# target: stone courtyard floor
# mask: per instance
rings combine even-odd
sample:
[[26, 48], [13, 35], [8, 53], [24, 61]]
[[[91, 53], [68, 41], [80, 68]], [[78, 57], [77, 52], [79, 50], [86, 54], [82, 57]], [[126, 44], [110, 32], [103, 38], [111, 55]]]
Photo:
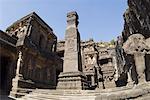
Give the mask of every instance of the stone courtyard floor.
[[17, 100], [150, 100], [150, 83], [145, 83], [147, 84], [142, 84], [135, 86], [125, 87], [121, 87], [109, 89], [105, 89], [87, 90], [59, 90], [41, 89], [36, 89], [32, 92], [29, 94], [28, 94], [21, 98], [17, 98]]

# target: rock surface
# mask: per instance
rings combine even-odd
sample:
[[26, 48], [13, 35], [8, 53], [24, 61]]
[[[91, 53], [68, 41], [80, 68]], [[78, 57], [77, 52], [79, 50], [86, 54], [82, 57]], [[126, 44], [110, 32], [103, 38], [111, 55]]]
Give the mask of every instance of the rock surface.
[[150, 37], [150, 1], [148, 0], [128, 0], [128, 6], [129, 6], [125, 13], [124, 14], [124, 21], [125, 19], [124, 29], [122, 33], [124, 41], [126, 41], [128, 37], [132, 34], [141, 33], [146, 38]]
[[[131, 51], [142, 53], [144, 51], [149, 52], [149, 50], [148, 50], [150, 46], [149, 47], [150, 42], [149, 37], [150, 39], [150, 1], [148, 0], [128, 0], [128, 8], [124, 14], [124, 21], [125, 19], [124, 29], [122, 33], [122, 34], [124, 45], [123, 47], [125, 47], [126, 43], [126, 41], [131, 40], [130, 37], [132, 35], [136, 34], [140, 34], [143, 36], [138, 36], [135, 40], [131, 39], [133, 40], [133, 45], [128, 45], [127, 49], [125, 50], [130, 51], [130, 53], [125, 51], [127, 55], [128, 54], [133, 55], [135, 56], [130, 59], [130, 63], [133, 59], [133, 63], [129, 64], [132, 66], [138, 66], [139, 64], [139, 63], [142, 64], [141, 62], [137, 62], [138, 64], [136, 64], [136, 61], [135, 61], [137, 58], [137, 61], [139, 60], [138, 57], [134, 57], [137, 55], [131, 54]], [[150, 69], [150, 54], [148, 53], [143, 56], [143, 61], [144, 59], [143, 66], [144, 64], [146, 69], [145, 72], [144, 72], [146, 76], [146, 81], [150, 81], [150, 73], [149, 75]], [[141, 42], [141, 41], [143, 37], [145, 42]], [[133, 46], [136, 47], [135, 50], [131, 50], [134, 48], [132, 48]], [[129, 55], [124, 58], [129, 59]], [[147, 45], [146, 47], [143, 45]], [[134, 76], [136, 76], [135, 74]], [[138, 51], [139, 50], [141, 51]], [[127, 60], [126, 61], [127, 63]], [[134, 63], [135, 62], [135, 65]], [[129, 66], [128, 67], [129, 69]], [[136, 79], [135, 80], [136, 82]], [[137, 85], [137, 82], [136, 83]]]

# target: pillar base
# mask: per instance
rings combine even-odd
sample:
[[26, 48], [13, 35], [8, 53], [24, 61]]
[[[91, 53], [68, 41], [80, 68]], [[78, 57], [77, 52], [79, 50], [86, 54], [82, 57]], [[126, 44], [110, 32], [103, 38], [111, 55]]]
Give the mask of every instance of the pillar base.
[[27, 80], [27, 81], [22, 78], [23, 77], [16, 76], [12, 81], [12, 89], [10, 93], [10, 96], [13, 97], [18, 98], [25, 95], [26, 94], [28, 94], [27, 89], [34, 89], [35, 87], [34, 82]]
[[60, 73], [57, 86], [57, 89], [73, 89], [84, 90], [88, 88], [88, 83], [87, 85], [86, 77], [82, 72], [78, 71], [79, 72], [64, 72]]
[[115, 81], [111, 80], [113, 81], [104, 81], [104, 85], [105, 89], [110, 88], [115, 88], [116, 86]]
[[127, 84], [127, 87], [133, 87], [135, 85], [133, 81], [129, 81]]

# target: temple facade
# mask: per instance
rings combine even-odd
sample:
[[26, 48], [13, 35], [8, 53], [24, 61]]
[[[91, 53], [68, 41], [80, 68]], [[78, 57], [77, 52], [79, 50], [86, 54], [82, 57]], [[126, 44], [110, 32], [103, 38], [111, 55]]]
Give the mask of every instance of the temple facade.
[[1, 85], [1, 93], [6, 93], [2, 91], [5, 91], [8, 95], [9, 91], [11, 95], [18, 97], [17, 92], [21, 91], [22, 88], [26, 88], [30, 89], [37, 88], [56, 88], [57, 83], [57, 79], [60, 72], [62, 72], [62, 65], [63, 63], [59, 56], [57, 56], [56, 52], [57, 38], [52, 29], [34, 12], [22, 18], [14, 23], [9, 27], [6, 30], [6, 32], [0, 32], [1, 34], [1, 48], [0, 52], [1, 64], [1, 70], [2, 74], [1, 78], [1, 82], [3, 82]]
[[[150, 79], [150, 39], [148, 31], [142, 31], [146, 28], [138, 31], [134, 28], [129, 25], [133, 25], [134, 20], [132, 15], [133, 13], [130, 5], [128, 10], [124, 13], [125, 19], [125, 24], [122, 36], [119, 36], [116, 41], [112, 40], [111, 42], [95, 42], [92, 38], [87, 41], [82, 41], [78, 28], [79, 21], [79, 17], [76, 11], [67, 13], [67, 26], [65, 34], [65, 40], [57, 40], [57, 37], [53, 31], [53, 29], [48, 25], [34, 12], [26, 16], [15, 22], [9, 27], [7, 28], [5, 32], [0, 30], [0, 73], [1, 80], [0, 95], [9, 95], [13, 97], [18, 98], [32, 92], [33, 89], [39, 89], [74, 90], [97, 90], [110, 89], [125, 86], [134, 86], [147, 83]], [[148, 24], [146, 29], [148, 30], [149, 24]], [[128, 0], [129, 5], [131, 2]]]

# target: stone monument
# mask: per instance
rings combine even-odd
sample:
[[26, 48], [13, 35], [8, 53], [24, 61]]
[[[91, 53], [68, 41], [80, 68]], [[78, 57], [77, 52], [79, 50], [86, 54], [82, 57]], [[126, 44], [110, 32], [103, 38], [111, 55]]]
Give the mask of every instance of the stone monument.
[[80, 44], [80, 35], [77, 27], [79, 22], [78, 21], [78, 16], [76, 12], [69, 12], [67, 15], [67, 27], [65, 37], [65, 49], [64, 58], [63, 71], [64, 72], [60, 73], [57, 86], [57, 89], [86, 89], [86, 78], [82, 71], [82, 63], [81, 59]]

